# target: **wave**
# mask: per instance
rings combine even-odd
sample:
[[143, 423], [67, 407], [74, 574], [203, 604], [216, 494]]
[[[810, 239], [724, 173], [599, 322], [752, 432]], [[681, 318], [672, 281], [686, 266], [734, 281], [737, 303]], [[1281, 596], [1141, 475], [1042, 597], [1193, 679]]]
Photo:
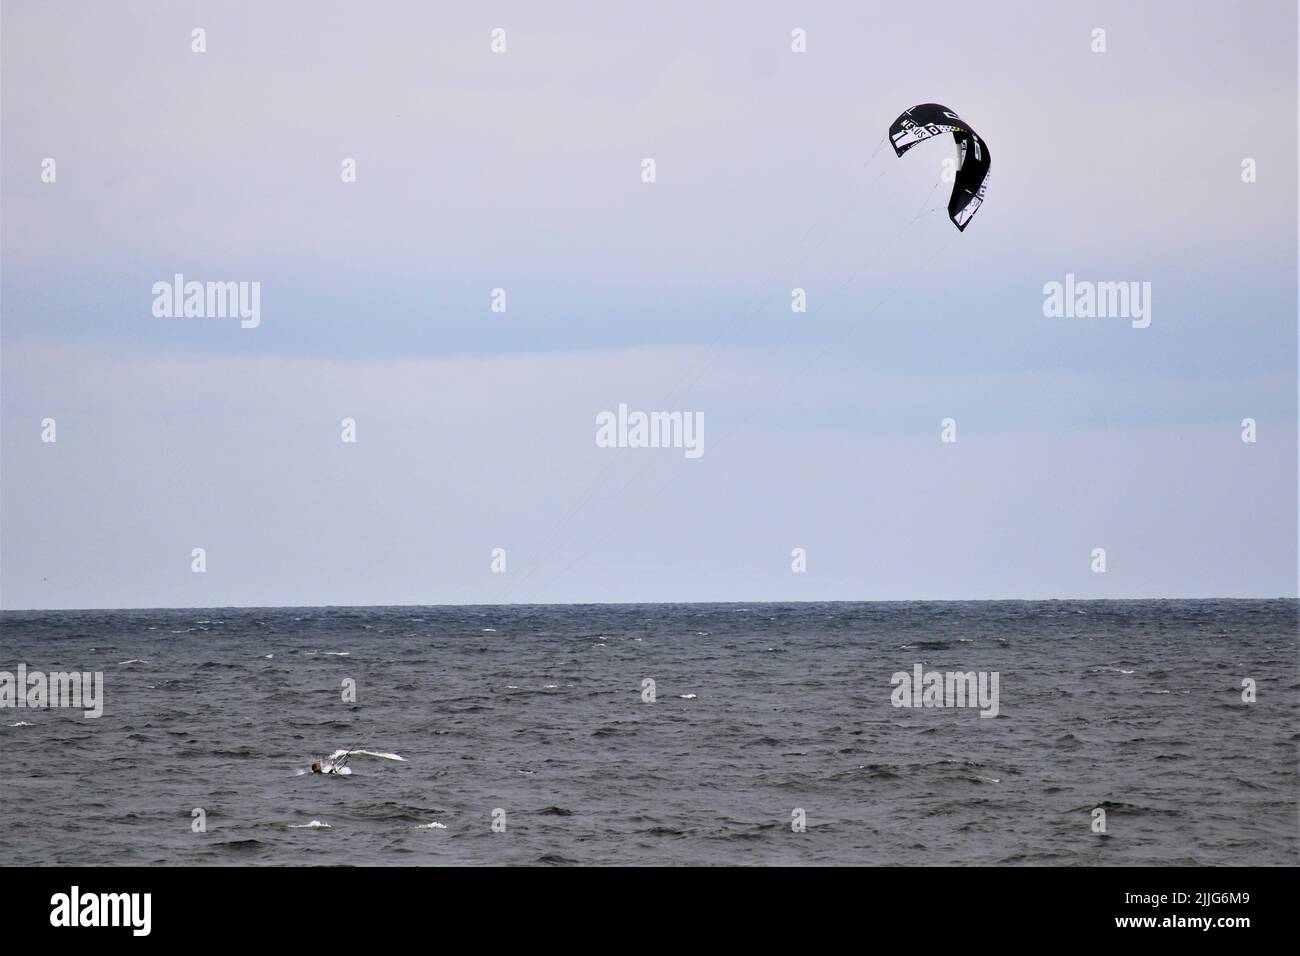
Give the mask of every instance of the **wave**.
[[1181, 809], [1156, 807], [1147, 806], [1119, 801], [1102, 800], [1095, 803], [1074, 807], [1066, 811], [1067, 813], [1080, 812], [1086, 812], [1091, 813], [1094, 809], [1099, 808], [1125, 815], [1134, 816], [1152, 815], [1159, 816], [1185, 816], [1185, 812]]
[[265, 845], [257, 839], [248, 838], [250, 839], [236, 840], [213, 844], [214, 849], [224, 849], [245, 852], [260, 849]]

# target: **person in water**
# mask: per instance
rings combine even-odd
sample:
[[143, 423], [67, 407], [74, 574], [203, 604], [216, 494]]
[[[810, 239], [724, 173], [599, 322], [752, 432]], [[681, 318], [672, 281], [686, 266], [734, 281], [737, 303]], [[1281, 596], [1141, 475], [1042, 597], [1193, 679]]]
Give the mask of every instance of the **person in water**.
[[343, 774], [349, 758], [355, 750], [342, 754], [341, 758], [333, 759], [328, 758], [323, 761], [318, 760], [311, 765], [311, 772], [316, 773]]
[[317, 761], [312, 764], [311, 771], [315, 773], [343, 774], [342, 773], [352, 752], [351, 751], [343, 755], [341, 759], [328, 759], [324, 761]]

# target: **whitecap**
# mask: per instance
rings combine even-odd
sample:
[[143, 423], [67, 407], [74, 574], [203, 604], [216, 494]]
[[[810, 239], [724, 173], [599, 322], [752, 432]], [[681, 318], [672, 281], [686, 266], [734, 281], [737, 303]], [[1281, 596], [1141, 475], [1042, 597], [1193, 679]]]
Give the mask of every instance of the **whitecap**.
[[395, 753], [383, 752], [373, 752], [365, 750], [355, 750], [349, 751], [340, 749], [328, 756], [325, 760], [332, 761], [337, 760], [349, 754], [351, 757], [362, 756], [369, 756], [384, 759], [405, 762], [405, 758]]
[[289, 825], [288, 828], [295, 829], [319, 829], [332, 828], [330, 824], [317, 820], [313, 820], [307, 824]]
[[689, 693], [687, 694], [679, 694], [678, 697], [682, 699], [688, 700], [692, 700], [697, 699], [697, 695], [693, 693]]
[[427, 824], [417, 825], [414, 829], [440, 829], [444, 830], [447, 829], [446, 825], [436, 821], [434, 821]]

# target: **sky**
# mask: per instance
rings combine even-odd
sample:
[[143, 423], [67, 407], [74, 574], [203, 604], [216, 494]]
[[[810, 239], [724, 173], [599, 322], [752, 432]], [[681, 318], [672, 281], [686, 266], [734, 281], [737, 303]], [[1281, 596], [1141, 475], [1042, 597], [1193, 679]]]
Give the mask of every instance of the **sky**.
[[[0, 18], [0, 608], [1297, 596], [1297, 10], [1294, 3], [848, 3], [485, 3], [6, 3]], [[986, 201], [963, 233], [946, 219], [948, 136], [894, 157], [885, 132], [905, 108], [930, 101], [952, 107], [983, 137], [993, 159]], [[597, 447], [596, 416], [619, 407], [702, 416], [703, 455], [676, 448]], [[258, 283], [260, 319], [155, 315], [154, 284], [186, 280]], [[1149, 288], [1150, 319], [1045, 316], [1045, 286], [1068, 278]], [[792, 289], [806, 290], [807, 311], [791, 311]]]

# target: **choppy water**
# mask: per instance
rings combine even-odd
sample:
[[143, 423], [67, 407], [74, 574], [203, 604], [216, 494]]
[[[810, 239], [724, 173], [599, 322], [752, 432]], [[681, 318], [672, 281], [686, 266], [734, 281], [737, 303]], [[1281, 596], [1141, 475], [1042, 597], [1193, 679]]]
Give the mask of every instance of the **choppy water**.
[[[65, 710], [0, 709], [0, 862], [7, 864], [602, 864], [1297, 863], [1297, 603], [1293, 601], [1166, 601], [190, 610], [4, 613], [0, 618], [0, 669], [103, 671], [106, 713], [96, 721]], [[891, 675], [920, 663], [927, 669], [999, 672], [999, 717], [987, 720], [971, 709], [902, 709], [891, 706]], [[313, 758], [356, 746], [405, 758], [353, 757], [346, 778], [302, 774]], [[1258, 702], [1242, 703], [1242, 678], [1257, 681]], [[1107, 835], [1091, 832], [1095, 807], [1106, 810]], [[192, 833], [192, 809], [206, 811], [206, 833]], [[505, 810], [506, 832], [492, 832], [493, 808]], [[340, 699], [347, 678], [357, 682], [356, 704]], [[807, 832], [790, 829], [794, 809], [806, 812]], [[641, 700], [645, 678], [656, 681], [657, 701]]]

